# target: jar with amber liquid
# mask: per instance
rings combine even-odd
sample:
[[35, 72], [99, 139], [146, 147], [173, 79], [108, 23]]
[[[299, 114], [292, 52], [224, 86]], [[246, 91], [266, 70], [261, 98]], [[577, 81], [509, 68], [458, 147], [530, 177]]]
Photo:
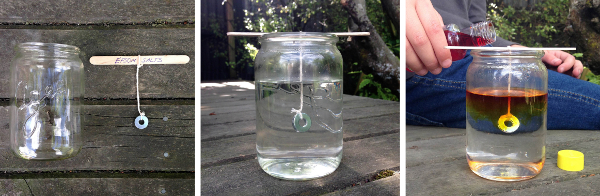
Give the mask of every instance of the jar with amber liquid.
[[532, 178], [539, 174], [544, 165], [545, 157], [546, 122], [547, 112], [548, 72], [541, 60], [544, 53], [539, 50], [491, 50], [483, 48], [482, 50], [472, 50], [473, 62], [469, 67], [466, 76], [466, 126], [467, 144], [466, 148], [468, 164], [474, 173], [484, 178], [497, 181], [518, 181]]

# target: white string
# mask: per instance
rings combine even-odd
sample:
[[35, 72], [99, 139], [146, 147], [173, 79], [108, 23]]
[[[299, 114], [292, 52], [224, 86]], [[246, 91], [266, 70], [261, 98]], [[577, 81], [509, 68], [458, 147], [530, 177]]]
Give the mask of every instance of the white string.
[[303, 67], [302, 64], [303, 55], [302, 50], [302, 44], [300, 47], [300, 75], [299, 73], [300, 81], [300, 89], [301, 95], [300, 104], [300, 108], [301, 109], [297, 110], [293, 108], [292, 108], [291, 112], [294, 113], [294, 112], [301, 117], [299, 118], [302, 119], [303, 119], [302, 111], [303, 107], [303, 85], [302, 68]]
[[139, 89], [139, 69], [144, 65], [140, 63], [140, 55], [138, 55], [137, 64], [136, 79], [136, 83], [137, 99], [137, 103], [138, 111], [140, 114], [140, 116], [145, 116], [145, 113], [143, 112], [141, 112], [140, 107]]
[[511, 85], [512, 71], [512, 60], [511, 55], [512, 57], [512, 51], [509, 50], [509, 70], [508, 87], [508, 96], [510, 96], [511, 89]]

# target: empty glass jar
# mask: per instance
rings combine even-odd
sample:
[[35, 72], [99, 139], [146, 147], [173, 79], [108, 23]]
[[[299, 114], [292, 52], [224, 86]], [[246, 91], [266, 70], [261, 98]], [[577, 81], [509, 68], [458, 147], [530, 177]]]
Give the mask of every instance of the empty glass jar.
[[343, 74], [342, 57], [335, 44], [339, 40], [334, 34], [301, 32], [299, 33], [275, 33], [264, 35], [260, 40], [261, 48], [255, 59], [256, 111], [257, 154], [258, 160], [263, 170], [274, 177], [291, 180], [307, 180], [325, 176], [335, 171], [341, 162], [343, 145], [342, 126], [342, 84]]
[[541, 59], [543, 52], [534, 50], [475, 50], [471, 52], [473, 60], [467, 71], [466, 80], [466, 99], [467, 119], [466, 125], [467, 145], [466, 149], [468, 162], [472, 171], [484, 178], [499, 181], [517, 181], [532, 178], [539, 174], [545, 162], [545, 149], [548, 83], [548, 76], [546, 68]]
[[81, 102], [84, 94], [84, 70], [83, 64], [79, 58], [79, 48], [69, 45], [50, 43], [38, 43], [31, 42], [19, 44], [16, 49], [17, 53], [12, 63], [10, 89], [11, 98], [10, 103], [10, 145], [13, 152], [21, 158], [32, 160], [52, 160], [69, 158], [77, 154], [82, 147], [81, 128], [81, 120], [80, 115], [82, 108]]

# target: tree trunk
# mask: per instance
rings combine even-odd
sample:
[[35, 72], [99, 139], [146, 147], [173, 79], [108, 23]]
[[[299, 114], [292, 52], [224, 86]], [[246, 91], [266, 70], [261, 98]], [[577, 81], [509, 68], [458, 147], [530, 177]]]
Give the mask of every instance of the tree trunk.
[[392, 21], [398, 31], [399, 31], [400, 19], [400, 1], [398, 0], [381, 0], [381, 4], [383, 9], [387, 14], [387, 15]]
[[590, 70], [596, 74], [600, 74], [600, 0], [571, 0], [571, 4], [569, 10], [569, 14], [567, 24], [565, 31], [571, 35], [571, 39], [576, 43], [577, 51], [584, 53], [584, 63]]
[[357, 49], [360, 59], [359, 65], [364, 73], [371, 73], [385, 86], [397, 93], [399, 92], [400, 78], [400, 63], [398, 59], [387, 46], [374, 27], [366, 14], [366, 3], [362, 0], [341, 0], [342, 5], [348, 12], [352, 21], [355, 25], [353, 29], [352, 24], [348, 24], [351, 26], [350, 31], [370, 32], [370, 36], [366, 37], [351, 37], [352, 41], [350, 43], [352, 47]]

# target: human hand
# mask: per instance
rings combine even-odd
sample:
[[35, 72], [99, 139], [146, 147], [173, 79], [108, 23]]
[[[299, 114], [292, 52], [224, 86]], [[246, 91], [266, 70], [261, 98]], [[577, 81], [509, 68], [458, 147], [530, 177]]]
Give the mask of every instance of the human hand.
[[560, 73], [566, 74], [574, 77], [579, 79], [583, 70], [583, 66], [580, 60], [576, 60], [574, 56], [566, 52], [562, 51], [553, 50], [551, 51], [545, 51], [545, 55], [542, 58], [542, 60], [546, 65], [548, 69], [554, 70]]
[[[567, 52], [555, 50], [545, 50], [542, 59], [548, 69], [552, 70], [575, 77], [575, 78], [579, 79], [583, 70], [583, 66], [581, 61], [575, 59], [575, 57]], [[526, 47], [519, 45], [513, 45], [510, 47]]]
[[408, 0], [406, 3], [406, 22], [406, 66], [418, 75], [422, 76], [430, 72], [436, 75], [442, 72], [442, 68], [449, 68], [452, 62], [451, 57], [450, 50], [445, 48], [447, 43], [443, 29], [443, 21], [441, 17], [432, 5], [430, 0]]

